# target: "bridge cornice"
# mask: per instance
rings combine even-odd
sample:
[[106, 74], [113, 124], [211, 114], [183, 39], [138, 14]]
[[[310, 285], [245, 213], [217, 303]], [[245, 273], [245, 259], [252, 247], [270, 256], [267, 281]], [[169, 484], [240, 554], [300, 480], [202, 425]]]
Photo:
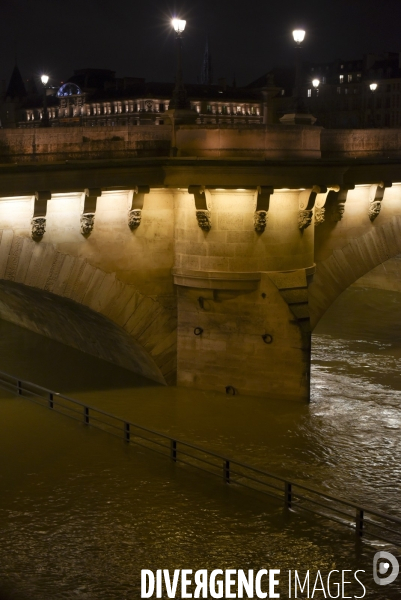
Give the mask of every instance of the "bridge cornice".
[[375, 159], [337, 160], [284, 160], [224, 159], [203, 159], [193, 158], [156, 158], [150, 159], [67, 161], [60, 163], [13, 164], [0, 166], [0, 196], [12, 196], [33, 194], [37, 189], [48, 189], [55, 193], [78, 191], [83, 191], [87, 188], [120, 189], [129, 189], [137, 185], [146, 185], [156, 188], [172, 188], [187, 187], [191, 185], [203, 185], [211, 187], [248, 187], [269, 186], [275, 188], [288, 188], [295, 189], [312, 187], [317, 184], [327, 186], [368, 184], [384, 180], [401, 181], [401, 159], [379, 160]]

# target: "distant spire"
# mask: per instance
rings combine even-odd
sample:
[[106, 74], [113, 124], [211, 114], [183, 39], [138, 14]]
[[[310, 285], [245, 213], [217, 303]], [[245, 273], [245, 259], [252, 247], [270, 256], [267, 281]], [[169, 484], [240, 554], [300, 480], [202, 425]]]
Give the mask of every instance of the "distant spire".
[[17, 65], [16, 65], [13, 70], [6, 92], [5, 97], [10, 97], [11, 99], [15, 99], [19, 98], [20, 99], [26, 97], [27, 93], [23, 80]]
[[209, 49], [209, 34], [207, 37], [205, 49], [203, 62], [201, 74], [201, 84], [212, 85], [213, 81], [212, 58]]

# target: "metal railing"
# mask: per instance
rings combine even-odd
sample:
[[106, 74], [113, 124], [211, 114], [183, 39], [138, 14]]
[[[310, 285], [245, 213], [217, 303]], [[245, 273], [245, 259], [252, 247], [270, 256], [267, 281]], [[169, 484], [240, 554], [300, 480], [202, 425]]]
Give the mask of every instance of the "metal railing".
[[54, 411], [113, 435], [127, 443], [133, 443], [157, 452], [169, 458], [175, 463], [179, 463], [202, 470], [222, 480], [227, 484], [241, 486], [262, 492], [282, 502], [285, 508], [295, 512], [306, 511], [353, 529], [358, 538], [365, 536], [401, 547], [401, 518], [348, 501], [267, 472], [249, 465], [131, 422], [51, 390], [0, 371], [0, 387], [25, 397]]

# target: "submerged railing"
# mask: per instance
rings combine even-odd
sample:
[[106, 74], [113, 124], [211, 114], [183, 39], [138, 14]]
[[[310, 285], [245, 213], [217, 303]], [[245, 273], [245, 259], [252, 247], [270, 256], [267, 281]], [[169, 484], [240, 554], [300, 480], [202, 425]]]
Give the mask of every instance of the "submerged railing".
[[243, 486], [271, 496], [284, 503], [285, 508], [294, 511], [303, 510], [354, 529], [358, 538], [365, 536], [401, 547], [401, 519], [334, 496], [289, 480], [178, 439], [128, 421], [51, 390], [0, 371], [0, 387], [16, 393], [52, 410], [113, 435], [128, 443], [133, 443], [160, 453], [176, 463], [180, 463], [202, 470], [223, 480], [226, 484]]

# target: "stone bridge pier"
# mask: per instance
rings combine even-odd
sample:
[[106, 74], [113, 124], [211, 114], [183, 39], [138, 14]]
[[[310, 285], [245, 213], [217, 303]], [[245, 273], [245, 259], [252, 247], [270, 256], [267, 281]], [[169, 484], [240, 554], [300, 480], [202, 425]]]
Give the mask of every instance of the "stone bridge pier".
[[105, 128], [65, 131], [26, 130], [0, 132], [0, 317], [139, 373], [159, 383], [215, 390], [223, 393], [309, 400], [310, 380], [311, 330], [337, 296], [354, 281], [401, 251], [401, 132], [360, 132], [359, 137], [347, 132], [325, 132], [313, 127], [261, 127], [239, 129], [181, 126], [176, 129], [177, 157], [165, 155], [168, 128], [156, 127], [145, 131], [118, 130], [109, 138]]
[[177, 287], [178, 329], [178, 364], [177, 375], [179, 384], [232, 393], [307, 398], [309, 393], [310, 351], [310, 330], [308, 308], [308, 284], [314, 272], [314, 228], [299, 229], [299, 198], [309, 194], [299, 190], [275, 190], [263, 187], [258, 189], [206, 189], [201, 192], [194, 190], [195, 204], [197, 195], [207, 204], [207, 215], [195, 209], [186, 192], [178, 192], [176, 198], [176, 212], [174, 282]]

